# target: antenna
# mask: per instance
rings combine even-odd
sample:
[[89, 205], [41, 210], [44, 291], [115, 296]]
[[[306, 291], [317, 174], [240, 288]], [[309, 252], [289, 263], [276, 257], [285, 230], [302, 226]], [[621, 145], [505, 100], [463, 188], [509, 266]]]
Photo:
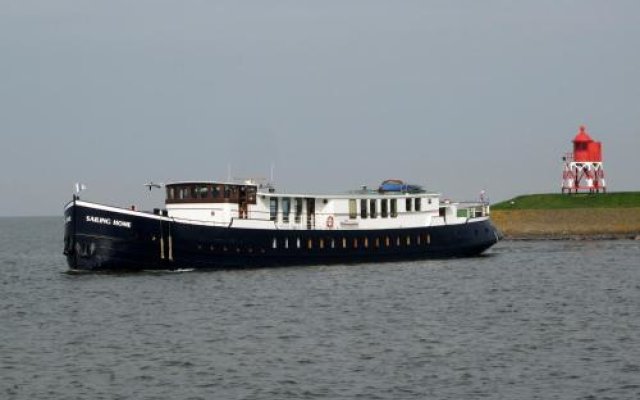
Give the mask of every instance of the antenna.
[[149, 182], [144, 184], [149, 190], [150, 191], [155, 188], [160, 189], [162, 188], [163, 184], [161, 183], [155, 183], [152, 181]]

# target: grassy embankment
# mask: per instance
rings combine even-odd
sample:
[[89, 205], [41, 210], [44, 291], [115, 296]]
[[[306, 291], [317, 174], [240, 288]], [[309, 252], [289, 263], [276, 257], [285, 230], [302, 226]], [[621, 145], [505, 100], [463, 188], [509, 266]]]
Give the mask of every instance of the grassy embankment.
[[640, 192], [618, 192], [602, 194], [540, 194], [519, 196], [515, 198], [493, 205], [491, 209], [491, 215], [494, 222], [507, 238], [562, 238], [585, 237], [629, 237], [634, 238], [640, 236]]

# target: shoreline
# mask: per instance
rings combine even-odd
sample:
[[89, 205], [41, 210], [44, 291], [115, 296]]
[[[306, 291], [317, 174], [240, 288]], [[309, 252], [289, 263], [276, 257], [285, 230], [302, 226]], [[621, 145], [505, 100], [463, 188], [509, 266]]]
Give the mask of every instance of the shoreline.
[[640, 240], [640, 208], [609, 208], [583, 209], [546, 209], [506, 210], [491, 210], [491, 220], [503, 235], [505, 240]]
[[617, 240], [640, 241], [640, 235], [630, 234], [602, 234], [584, 235], [576, 234], [574, 235], [504, 235], [502, 240], [507, 241], [594, 241]]

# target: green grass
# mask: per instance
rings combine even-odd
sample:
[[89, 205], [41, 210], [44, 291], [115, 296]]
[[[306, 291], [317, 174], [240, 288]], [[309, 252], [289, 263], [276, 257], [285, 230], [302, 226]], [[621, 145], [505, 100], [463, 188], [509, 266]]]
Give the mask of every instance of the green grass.
[[640, 192], [614, 192], [612, 193], [586, 194], [544, 194], [522, 195], [506, 201], [495, 204], [491, 206], [492, 210], [514, 210], [537, 209], [562, 209], [585, 208], [625, 208], [640, 207]]

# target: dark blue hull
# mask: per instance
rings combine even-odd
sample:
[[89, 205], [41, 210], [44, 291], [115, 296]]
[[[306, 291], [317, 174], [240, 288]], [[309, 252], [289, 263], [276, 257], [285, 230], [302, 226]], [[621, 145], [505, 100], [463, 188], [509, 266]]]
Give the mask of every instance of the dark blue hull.
[[431, 227], [378, 230], [275, 230], [234, 228], [177, 222], [170, 218], [157, 215], [73, 202], [65, 210], [65, 253], [70, 268], [76, 270], [161, 270], [187, 268], [229, 268], [372, 262], [470, 256], [479, 255], [499, 240], [499, 233], [489, 220], [483, 219], [462, 224]]

